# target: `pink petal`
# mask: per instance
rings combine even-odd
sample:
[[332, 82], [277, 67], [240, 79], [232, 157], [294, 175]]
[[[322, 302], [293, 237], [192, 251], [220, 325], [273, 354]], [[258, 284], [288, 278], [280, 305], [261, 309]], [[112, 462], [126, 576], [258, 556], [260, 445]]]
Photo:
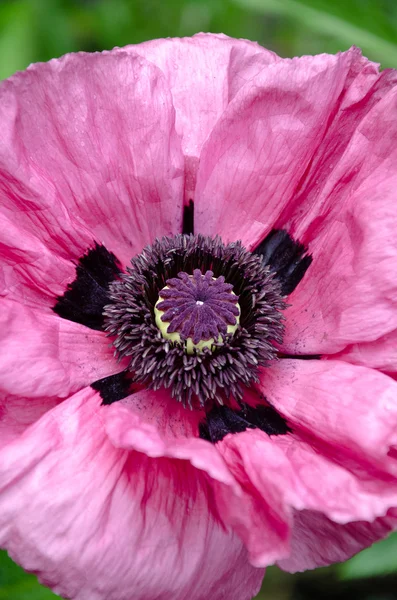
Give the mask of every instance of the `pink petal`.
[[352, 344], [373, 342], [387, 336], [397, 328], [396, 295], [397, 245], [396, 237], [397, 219], [395, 204], [397, 153], [396, 147], [397, 133], [396, 117], [397, 79], [395, 72], [384, 72], [364, 96], [345, 98], [322, 144], [319, 148], [300, 191], [279, 223], [309, 247], [314, 259], [303, 281], [289, 299], [292, 306], [286, 311], [286, 332], [283, 346], [287, 353], [335, 353]]
[[371, 523], [361, 521], [344, 525], [338, 524], [329, 520], [322, 514], [311, 511], [302, 511], [294, 513], [294, 524], [291, 542], [291, 556], [278, 562], [278, 566], [287, 571], [292, 572], [301, 571], [344, 561], [356, 553], [388, 535], [390, 531], [397, 528], [397, 513], [391, 510], [386, 517], [376, 519]]
[[174, 128], [174, 111], [166, 80], [158, 68], [141, 57], [118, 51], [109, 53], [69, 55], [46, 64], [38, 64], [2, 83], [0, 94], [0, 122], [2, 133], [0, 144], [0, 188], [3, 194], [1, 211], [13, 216], [18, 212], [18, 223], [64, 257], [77, 258], [91, 245], [93, 237], [112, 251], [125, 263], [157, 236], [180, 231], [182, 217], [183, 161], [179, 140]]
[[[160, 435], [169, 440], [184, 439], [198, 436], [198, 430], [200, 421], [202, 421], [205, 415], [203, 411], [185, 409], [181, 403], [172, 398], [168, 389], [160, 388], [158, 391], [142, 389], [118, 402], [111, 407], [109, 414], [114, 411], [116, 415], [122, 407], [123, 414], [127, 409], [129, 414], [135, 414], [131, 418], [134, 423], [136, 417], [141, 421], [155, 427], [158, 431]], [[125, 412], [126, 426], [130, 419]]]
[[[107, 408], [105, 413], [105, 427], [110, 439], [116, 447], [136, 450], [152, 457], [165, 456], [182, 460], [187, 460], [198, 469], [206, 472], [213, 480], [214, 507], [216, 506], [225, 524], [233, 529], [243, 540], [250, 554], [250, 560], [257, 566], [265, 566], [273, 563], [281, 557], [288, 556], [289, 548], [288, 508], [285, 513], [283, 502], [281, 508], [282, 517], [275, 517], [279, 509], [278, 498], [272, 494], [273, 484], [271, 480], [266, 482], [266, 493], [271, 499], [270, 503], [252, 486], [248, 484], [247, 477], [241, 478], [234, 455], [230, 456], [225, 449], [227, 443], [214, 446], [203, 440], [193, 436], [197, 436], [198, 421], [203, 419], [203, 415], [186, 410], [164, 391], [155, 392], [145, 391], [133, 395]], [[267, 460], [266, 453], [261, 452], [261, 464], [276, 464], [277, 460], [273, 455]], [[237, 440], [241, 441], [241, 436], [228, 436], [231, 445]], [[250, 437], [248, 452], [255, 443]], [[262, 561], [256, 560], [259, 553]]]
[[203, 149], [197, 178], [196, 199], [196, 231], [209, 235], [220, 234], [225, 242], [240, 239], [250, 249], [256, 246], [270, 230], [296, 193], [301, 180], [326, 132], [328, 123], [338, 108], [341, 94], [351, 75], [352, 64], [357, 60], [357, 52], [353, 50], [336, 56], [325, 55], [280, 61], [265, 67], [237, 93], [215, 126]]
[[[197, 414], [182, 407], [178, 402], [171, 398], [166, 390], [155, 392], [147, 390], [132, 395], [122, 401], [114, 403], [105, 409], [103, 418], [107, 434], [115, 447], [120, 448], [139, 451], [153, 458], [165, 456], [182, 460], [187, 460], [198, 469], [205, 471], [215, 480], [228, 486], [228, 493], [231, 500], [234, 494], [238, 497], [241, 493], [240, 489], [215, 447], [207, 442], [197, 437]], [[165, 401], [171, 410], [164, 412]], [[143, 406], [143, 412], [138, 409], [139, 405]], [[172, 410], [172, 402], [176, 408]], [[156, 405], [159, 400], [160, 408]]]
[[[285, 417], [292, 430], [291, 434], [270, 437], [258, 430], [227, 436], [216, 445], [233, 475], [247, 495], [244, 511], [237, 511], [238, 504], [225, 502], [221, 510], [223, 517], [235, 530], [245, 542], [253, 565], [262, 566], [286, 559], [291, 551], [295, 511], [309, 510], [318, 512], [341, 524], [358, 521], [371, 521], [386, 514], [389, 509], [397, 506], [397, 464], [394, 453], [397, 442], [397, 383], [386, 376], [373, 370], [352, 366], [341, 361], [292, 361], [284, 359], [264, 370], [261, 379], [261, 390], [274, 407]], [[245, 397], [252, 403], [255, 399], [251, 391]]]
[[397, 479], [382, 473], [377, 473], [363, 466], [360, 473], [351, 472], [351, 459], [347, 453], [345, 462], [334, 460], [305, 441], [298, 432], [285, 436], [269, 437], [257, 430], [225, 437], [217, 446], [232, 473], [248, 495], [245, 505], [246, 521], [235, 509], [236, 504], [224, 505], [221, 512], [227, 522], [233, 526], [247, 546], [252, 564], [259, 566], [265, 566], [287, 558], [291, 552], [291, 538], [294, 526], [294, 511], [310, 510], [319, 512], [339, 523], [361, 520], [371, 521], [378, 516], [383, 516], [390, 506], [397, 506]]
[[0, 542], [23, 567], [38, 574], [41, 581], [65, 597], [95, 600], [146, 600], [150, 598], [177, 600], [210, 598], [220, 600], [226, 597], [237, 600], [249, 600], [258, 590], [264, 572], [249, 566], [244, 548], [238, 538], [222, 528], [211, 504], [211, 482], [207, 475], [186, 462], [167, 458], [152, 459], [138, 452], [114, 448], [107, 437], [101, 420], [106, 409], [99, 406], [100, 398], [90, 390], [85, 390], [59, 405], [26, 431], [20, 439], [3, 449], [0, 473]]
[[[274, 517], [278, 510], [277, 498], [272, 495], [272, 481], [268, 482], [267, 494], [271, 496], [271, 507], [255, 489], [247, 484], [247, 477], [241, 479], [233, 455], [231, 460], [223, 444], [212, 445], [203, 440], [193, 436], [197, 436], [198, 421], [203, 419], [203, 415], [186, 410], [164, 391], [155, 392], [145, 391], [133, 395], [107, 408], [105, 413], [105, 427], [110, 439], [116, 447], [136, 450], [152, 457], [165, 456], [182, 460], [187, 460], [198, 469], [206, 472], [213, 480], [214, 507], [216, 506], [225, 524], [230, 527], [242, 538], [250, 553], [250, 558], [256, 566], [263, 566], [274, 563], [278, 558], [288, 555], [289, 549], [288, 541], [289, 529], [285, 522], [289, 518], [284, 513], [281, 519]], [[266, 559], [261, 562], [255, 562], [258, 553]], [[266, 462], [266, 454], [261, 454], [262, 465]], [[227, 436], [233, 439], [241, 440], [241, 436]], [[274, 455], [268, 461], [274, 464]], [[250, 444], [254, 443], [251, 437]]]
[[253, 78], [267, 65], [279, 60], [276, 55], [255, 43], [244, 40], [236, 40], [223, 35], [201, 34], [189, 38], [153, 40], [142, 44], [127, 47], [127, 49], [144, 57], [158, 66], [165, 75], [171, 91], [176, 112], [176, 129], [182, 139], [182, 148], [186, 159], [185, 192], [187, 199], [193, 198], [197, 168], [202, 147], [217, 121], [229, 103], [245, 83]]
[[[256, 430], [227, 436], [222, 441], [217, 443], [217, 447], [233, 475], [245, 491], [245, 500], [243, 509], [239, 508], [237, 504], [228, 502], [227, 496], [223, 498], [224, 503], [220, 510], [223, 517], [234, 529], [244, 542], [249, 553], [250, 562], [256, 566], [268, 566], [289, 555], [289, 543], [291, 520], [291, 509], [284, 497], [282, 490], [284, 485], [285, 467], [286, 461], [282, 453], [267, 440], [265, 434]], [[287, 479], [285, 487], [288, 493], [288, 487]]]
[[5, 395], [0, 392], [0, 450], [5, 445], [20, 435], [28, 427], [35, 422], [46, 412], [55, 406], [60, 401], [56, 398], [22, 398], [10, 395]]
[[13, 395], [32, 398], [49, 397], [64, 398], [85, 386], [97, 380], [120, 371], [124, 368], [114, 359], [113, 352], [104, 333], [90, 330], [79, 324], [62, 319], [50, 312], [46, 313], [3, 299], [0, 315], [0, 390]]
[[349, 345], [340, 353], [334, 356], [335, 358], [345, 360], [351, 363], [378, 369], [387, 373], [392, 374], [397, 372], [397, 328], [388, 334], [373, 341]]
[[50, 251], [48, 247], [28, 231], [20, 226], [19, 218], [9, 219], [0, 212], [0, 295], [27, 305], [47, 309], [55, 304], [55, 297], [63, 294], [67, 286], [75, 277], [75, 265], [71, 262]]
[[373, 470], [374, 482], [381, 471], [397, 474], [397, 465], [388, 455], [390, 448], [397, 444], [397, 384], [393, 379], [374, 370], [334, 360], [291, 360], [283, 359], [263, 372], [261, 379], [261, 390], [272, 404], [289, 422], [295, 434], [309, 443], [328, 458], [342, 464], [354, 471], [368, 469]]

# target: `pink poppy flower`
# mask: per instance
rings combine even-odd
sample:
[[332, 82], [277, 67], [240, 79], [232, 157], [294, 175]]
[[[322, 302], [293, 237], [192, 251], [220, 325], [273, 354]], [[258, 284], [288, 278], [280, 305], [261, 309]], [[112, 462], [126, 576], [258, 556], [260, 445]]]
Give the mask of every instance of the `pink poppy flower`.
[[292, 572], [343, 560], [397, 527], [397, 210], [397, 73], [381, 72], [355, 49], [339, 54], [284, 60], [255, 44], [216, 35], [198, 35], [190, 39], [155, 41], [99, 54], [76, 54], [34, 66], [2, 83], [0, 93], [1, 370], [0, 375], [0, 543], [16, 561], [65, 598], [97, 600], [193, 600], [250, 599], [258, 592], [266, 565], [275, 563]]

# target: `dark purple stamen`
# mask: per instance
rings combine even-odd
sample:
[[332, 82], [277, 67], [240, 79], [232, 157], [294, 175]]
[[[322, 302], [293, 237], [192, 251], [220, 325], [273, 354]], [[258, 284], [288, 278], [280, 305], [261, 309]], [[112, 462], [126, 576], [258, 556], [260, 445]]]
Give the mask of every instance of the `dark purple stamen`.
[[[259, 368], [266, 365], [275, 358], [278, 345], [282, 342], [284, 301], [281, 296], [279, 283], [260, 257], [248, 251], [238, 242], [223, 244], [220, 238], [213, 239], [199, 235], [177, 235], [157, 240], [132, 259], [131, 266], [110, 287], [110, 301], [104, 310], [107, 332], [113, 339], [116, 355], [129, 361], [128, 369], [133, 375], [134, 381], [152, 389], [169, 388], [173, 397], [190, 407], [209, 407], [215, 402], [220, 405], [234, 401], [241, 402], [246, 388], [259, 380]], [[189, 337], [185, 343], [177, 343], [163, 335], [168, 325], [160, 328], [162, 313], [159, 305], [169, 301], [165, 313], [175, 308], [175, 300], [181, 300], [181, 305], [192, 304], [209, 300], [210, 296], [212, 330], [205, 319], [186, 323], [181, 318], [179, 324], [187, 336], [191, 335], [200, 341], [204, 335], [213, 336], [214, 342], [203, 340], [204, 347], [192, 352], [188, 351]], [[168, 286], [178, 298], [164, 297], [167, 284], [174, 279], [177, 287]], [[233, 335], [226, 335], [219, 344], [219, 331], [235, 328]], [[198, 271], [198, 282], [190, 275]], [[237, 324], [228, 329], [228, 320]], [[212, 274], [220, 283], [213, 284]], [[179, 316], [171, 313], [171, 321]], [[240, 311], [237, 319], [236, 309]]]
[[194, 344], [214, 338], [216, 341], [220, 335], [226, 335], [228, 325], [235, 326], [240, 312], [237, 306], [238, 297], [232, 293], [233, 285], [226, 283], [223, 276], [214, 279], [213, 272], [209, 270], [203, 275], [199, 269], [195, 269], [192, 276], [184, 272], [178, 273], [178, 277], [166, 281], [167, 288], [160, 291], [160, 298], [165, 299], [157, 304], [157, 309], [164, 312], [160, 319], [164, 322], [169, 322], [167, 333], [178, 332], [183, 340], [191, 338]]

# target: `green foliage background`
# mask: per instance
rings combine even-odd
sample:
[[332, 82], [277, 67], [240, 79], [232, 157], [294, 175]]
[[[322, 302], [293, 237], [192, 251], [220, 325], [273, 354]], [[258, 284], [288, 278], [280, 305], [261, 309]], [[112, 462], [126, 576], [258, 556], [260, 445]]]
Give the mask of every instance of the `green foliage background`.
[[[283, 56], [342, 51], [354, 44], [360, 46], [369, 58], [381, 63], [383, 67], [397, 67], [397, 0], [37, 0], [0, 0], [0, 80], [33, 62], [48, 60], [68, 52], [82, 50], [101, 50], [158, 37], [191, 35], [199, 31], [223, 32], [232, 36], [255, 40]], [[393, 535], [343, 564], [303, 574], [288, 575], [275, 568], [270, 568], [258, 600], [332, 600], [397, 600], [397, 535]], [[5, 552], [0, 552], [0, 600], [49, 600], [57, 597], [39, 584], [35, 576], [26, 574], [9, 559]]]

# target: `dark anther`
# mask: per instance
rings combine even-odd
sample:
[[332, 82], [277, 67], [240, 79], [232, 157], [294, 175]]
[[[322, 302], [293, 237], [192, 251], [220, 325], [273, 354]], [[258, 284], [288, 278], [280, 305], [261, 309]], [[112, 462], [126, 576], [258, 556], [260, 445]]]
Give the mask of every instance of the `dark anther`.
[[243, 432], [247, 429], [260, 429], [269, 435], [284, 435], [291, 431], [284, 418], [270, 405], [257, 405], [255, 408], [243, 402], [241, 410], [233, 410], [226, 406], [221, 406], [214, 404], [213, 408], [207, 413], [206, 418], [199, 426], [199, 436], [203, 439], [215, 443], [222, 440], [227, 434]]
[[280, 282], [283, 296], [289, 295], [298, 285], [312, 261], [312, 256], [306, 254], [307, 250], [304, 245], [293, 239], [285, 230], [272, 230], [253, 252], [261, 255], [265, 264], [269, 265], [271, 271], [275, 272], [276, 276]]
[[193, 234], [194, 232], [194, 205], [193, 200], [189, 200], [189, 205], [184, 207], [183, 220], [183, 226], [182, 233], [185, 234]]
[[[258, 368], [269, 364], [277, 352], [276, 344], [280, 346], [284, 329], [282, 313], [286, 305], [280, 293], [280, 284], [258, 256], [248, 251], [238, 242], [224, 245], [220, 238], [179, 234], [175, 236], [158, 239], [132, 259], [126, 273], [110, 285], [110, 300], [105, 309], [105, 330], [112, 338], [118, 356], [129, 360], [129, 370], [134, 373], [134, 380], [153, 389], [168, 388], [175, 399], [192, 408], [211, 405], [214, 400], [222, 404], [229, 396], [238, 401], [243, 399], [244, 387], [258, 381]], [[162, 312], [161, 306], [172, 292], [171, 288], [165, 293], [165, 283], [178, 279], [194, 287], [190, 279], [197, 269], [199, 277], [205, 279], [210, 271], [218, 282], [232, 287], [240, 308], [239, 325], [232, 335], [227, 335], [212, 346], [190, 354], [183, 344], [171, 342], [158, 332], [162, 322], [155, 311]], [[179, 301], [185, 303], [186, 297], [179, 297], [182, 292], [177, 290], [179, 299], [174, 297], [175, 304], [163, 308], [175, 310]], [[196, 297], [196, 302], [206, 304], [209, 299], [208, 294], [206, 298]], [[192, 333], [175, 328], [181, 337]], [[207, 332], [199, 335], [200, 340], [207, 339]], [[208, 331], [215, 340], [218, 332]], [[233, 321], [225, 320], [231, 324], [237, 320], [232, 313]], [[225, 305], [221, 312], [225, 315]]]
[[107, 405], [111, 404], [126, 397], [132, 393], [131, 386], [132, 381], [131, 378], [131, 374], [127, 371], [123, 371], [121, 372], [98, 380], [91, 384], [91, 386], [94, 390], [99, 392], [102, 398], [102, 404]]
[[84, 325], [96, 330], [101, 330], [103, 323], [103, 308], [109, 301], [108, 290], [109, 284], [117, 278], [121, 272], [118, 259], [102, 245], [95, 243], [95, 247], [91, 249], [79, 259], [76, 269], [76, 278], [67, 288], [64, 294], [57, 298], [57, 302], [53, 309], [61, 317]]

